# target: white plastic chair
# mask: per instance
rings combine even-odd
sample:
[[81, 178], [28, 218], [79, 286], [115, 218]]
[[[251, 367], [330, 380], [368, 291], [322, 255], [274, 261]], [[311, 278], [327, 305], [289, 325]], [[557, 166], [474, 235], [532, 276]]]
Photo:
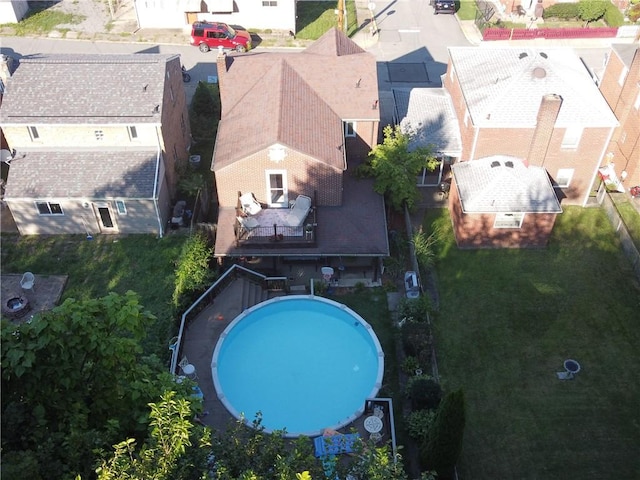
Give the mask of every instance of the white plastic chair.
[[194, 380], [198, 378], [196, 371], [195, 366], [189, 363], [187, 358], [185, 355], [178, 364], [180, 367], [185, 376], [189, 378]]
[[29, 272], [25, 272], [22, 277], [21, 281], [20, 282], [21, 287], [23, 290], [27, 290], [36, 291], [34, 290], [35, 284], [35, 277], [33, 273]]

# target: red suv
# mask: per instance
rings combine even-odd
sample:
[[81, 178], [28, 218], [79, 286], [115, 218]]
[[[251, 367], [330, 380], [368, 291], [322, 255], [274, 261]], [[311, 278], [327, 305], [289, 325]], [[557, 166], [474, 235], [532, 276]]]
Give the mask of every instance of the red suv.
[[207, 52], [211, 49], [216, 49], [221, 46], [225, 49], [231, 49], [242, 53], [251, 49], [251, 39], [250, 35], [247, 31], [241, 30], [236, 31], [228, 25], [223, 23], [196, 22], [192, 26], [190, 45], [198, 46], [201, 52]]

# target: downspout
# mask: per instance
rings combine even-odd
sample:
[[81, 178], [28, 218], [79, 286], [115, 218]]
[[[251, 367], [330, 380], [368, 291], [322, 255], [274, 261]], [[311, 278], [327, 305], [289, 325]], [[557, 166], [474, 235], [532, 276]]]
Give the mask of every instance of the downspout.
[[159, 228], [158, 232], [159, 238], [163, 238], [163, 223], [161, 219], [160, 214], [158, 202], [158, 186], [160, 165], [161, 157], [161, 153], [158, 130], [158, 127], [156, 127], [157, 139], [157, 153], [156, 166], [154, 178], [154, 185], [152, 197], [157, 220]]
[[467, 160], [473, 160], [475, 157], [475, 152], [477, 145], [478, 136], [479, 132], [479, 128], [474, 125], [474, 136], [471, 153]]
[[610, 127], [610, 132], [609, 132], [607, 140], [604, 145], [599, 159], [595, 166], [593, 173], [591, 177], [591, 184], [585, 193], [585, 197], [582, 203], [582, 207], [586, 207], [592, 187], [597, 175], [598, 170], [601, 165], [605, 155], [605, 151], [607, 150], [609, 146], [614, 132], [617, 127], [618, 126]]

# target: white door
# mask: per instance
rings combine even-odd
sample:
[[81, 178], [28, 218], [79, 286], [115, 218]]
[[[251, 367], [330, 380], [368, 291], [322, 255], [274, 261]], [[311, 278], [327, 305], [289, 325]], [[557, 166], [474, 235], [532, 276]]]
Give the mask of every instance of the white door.
[[267, 196], [269, 207], [274, 208], [284, 208], [288, 207], [288, 196], [286, 176], [286, 170], [266, 170]]

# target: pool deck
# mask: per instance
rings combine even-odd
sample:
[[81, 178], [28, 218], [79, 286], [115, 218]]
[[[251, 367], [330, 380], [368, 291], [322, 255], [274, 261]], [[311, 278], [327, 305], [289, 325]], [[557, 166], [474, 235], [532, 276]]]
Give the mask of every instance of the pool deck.
[[[241, 313], [246, 279], [237, 279], [218, 295], [215, 302], [202, 311], [189, 325], [185, 332], [181, 356], [186, 356], [191, 364], [195, 366], [198, 377], [197, 382], [204, 395], [203, 410], [206, 414], [201, 417], [201, 422], [217, 431], [223, 431], [234, 419], [218, 398], [214, 387], [211, 368], [211, 361], [214, 349], [220, 335], [233, 319]], [[351, 424], [339, 429], [343, 434], [355, 430], [365, 439], [369, 439], [369, 435], [364, 428], [364, 419], [369, 415], [365, 413]], [[379, 445], [391, 439], [390, 425], [391, 425], [390, 413], [385, 410], [384, 426], [382, 432], [383, 436]], [[276, 295], [271, 294], [269, 298]]]

